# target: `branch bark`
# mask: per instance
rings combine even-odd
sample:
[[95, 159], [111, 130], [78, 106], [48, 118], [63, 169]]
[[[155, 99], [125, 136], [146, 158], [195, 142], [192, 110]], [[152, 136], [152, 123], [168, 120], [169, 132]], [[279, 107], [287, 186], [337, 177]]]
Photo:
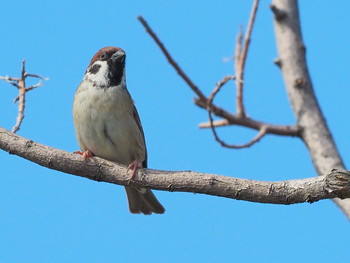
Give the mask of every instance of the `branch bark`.
[[14, 99], [14, 103], [18, 102], [18, 113], [15, 126], [12, 128], [12, 132], [16, 133], [19, 130], [25, 116], [24, 114], [25, 108], [25, 101], [26, 93], [38, 87], [42, 86], [41, 80], [40, 82], [34, 85], [27, 87], [26, 86], [26, 79], [27, 77], [31, 77], [38, 78], [42, 80], [48, 80], [48, 78], [45, 78], [37, 74], [26, 73], [25, 66], [26, 61], [24, 59], [22, 62], [21, 74], [21, 78], [17, 78], [6, 76], [4, 77], [0, 76], [0, 80], [3, 80], [17, 88], [19, 92], [19, 95]]
[[236, 98], [237, 110], [237, 115], [241, 116], [246, 115], [245, 109], [243, 101], [244, 72], [245, 66], [246, 61], [253, 28], [259, 2], [259, 0], [254, 0], [252, 9], [248, 24], [247, 30], [244, 39], [243, 48], [241, 43], [242, 39], [242, 33], [240, 32], [237, 39], [235, 59], [235, 68], [236, 78], [237, 94]]
[[[278, 52], [278, 59], [280, 68], [282, 72], [289, 98], [295, 115], [297, 119], [298, 125], [301, 129], [301, 137], [309, 150], [315, 169], [319, 175], [323, 174], [333, 168], [337, 168], [344, 169], [344, 165], [322, 113], [313, 89], [312, 83], [307, 66], [305, 52], [305, 48], [302, 37], [299, 19], [298, 5], [297, 0], [273, 0], [271, 8], [275, 16], [274, 23]], [[350, 200], [341, 200], [334, 200], [347, 216], [350, 219]]]
[[[263, 128], [266, 134], [273, 134], [277, 135], [298, 137], [300, 136], [299, 131], [300, 133], [299, 127], [295, 125], [294, 126], [286, 125], [275, 125], [254, 120], [248, 117], [244, 114], [233, 114], [211, 103], [210, 106], [210, 111], [216, 115], [226, 119], [217, 126], [238, 125], [258, 130], [259, 132]], [[195, 85], [187, 75], [176, 62], [165, 47], [164, 45], [142, 16], [137, 16], [138, 19], [144, 27], [149, 35], [152, 37], [163, 53], [169, 62], [181, 77], [196, 94], [199, 97], [194, 100], [194, 102], [196, 105], [208, 111], [208, 99], [200, 89], [197, 85]], [[209, 122], [200, 126], [202, 128], [211, 128], [212, 126], [210, 122]], [[247, 143], [242, 145], [243, 147], [251, 143]], [[216, 122], [213, 122], [213, 126], [216, 127]]]
[[[134, 182], [131, 182], [132, 185], [167, 191], [188, 192], [199, 193], [236, 199], [262, 203], [283, 204], [289, 204], [307, 202], [311, 203], [319, 200], [337, 197], [342, 198], [350, 198], [350, 182], [349, 171], [332, 170], [329, 174], [322, 176], [296, 180], [273, 182], [267, 182], [242, 179], [212, 174], [207, 174], [189, 171], [165, 171], [146, 169], [142, 169]], [[66, 173], [81, 176], [95, 181], [99, 181], [122, 185], [128, 185], [130, 177], [127, 172], [127, 167], [110, 162], [96, 157], [90, 158], [85, 161], [81, 156], [43, 145], [17, 135], [5, 129], [0, 128], [0, 149], [19, 156], [43, 166]]]

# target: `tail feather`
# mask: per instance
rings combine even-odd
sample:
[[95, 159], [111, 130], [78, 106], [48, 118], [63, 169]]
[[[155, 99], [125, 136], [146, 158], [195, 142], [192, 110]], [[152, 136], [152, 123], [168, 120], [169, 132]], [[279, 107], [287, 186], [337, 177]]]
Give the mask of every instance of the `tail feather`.
[[153, 193], [150, 189], [142, 188], [138, 188], [127, 186], [125, 188], [127, 195], [129, 205], [129, 209], [131, 213], [137, 214], [142, 213], [146, 215], [150, 215], [151, 213], [162, 214], [166, 211], [164, 208], [157, 199]]

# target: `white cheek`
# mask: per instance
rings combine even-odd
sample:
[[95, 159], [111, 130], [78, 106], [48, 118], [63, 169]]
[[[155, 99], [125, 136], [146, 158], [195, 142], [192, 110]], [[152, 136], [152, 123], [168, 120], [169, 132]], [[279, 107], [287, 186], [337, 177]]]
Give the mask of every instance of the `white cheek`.
[[106, 62], [101, 62], [99, 61], [94, 63], [97, 64], [101, 66], [99, 70], [94, 74], [87, 72], [84, 77], [84, 80], [86, 80], [94, 82], [96, 85], [105, 86], [108, 84], [108, 66]]

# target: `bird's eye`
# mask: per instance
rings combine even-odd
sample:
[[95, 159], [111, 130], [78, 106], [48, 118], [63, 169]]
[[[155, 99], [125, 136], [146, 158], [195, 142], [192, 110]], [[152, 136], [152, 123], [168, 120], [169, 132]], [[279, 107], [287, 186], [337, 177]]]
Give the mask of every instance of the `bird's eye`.
[[101, 59], [105, 59], [107, 55], [106, 56], [106, 52], [102, 52], [100, 56]]

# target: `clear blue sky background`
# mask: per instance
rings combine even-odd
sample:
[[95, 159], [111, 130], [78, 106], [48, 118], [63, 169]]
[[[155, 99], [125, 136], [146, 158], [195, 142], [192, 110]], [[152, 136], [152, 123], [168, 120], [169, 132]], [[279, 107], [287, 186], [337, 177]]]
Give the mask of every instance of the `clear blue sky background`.
[[[207, 120], [207, 113], [193, 105], [194, 94], [177, 75], [135, 17], [140, 14], [144, 16], [192, 80], [208, 95], [217, 81], [227, 74], [232, 74], [233, 64], [222, 60], [233, 55], [235, 37], [240, 25], [246, 26], [251, 6], [251, 0], [153, 1], [43, 1], [0, 1], [0, 75], [18, 76], [22, 59], [27, 58], [27, 71], [50, 77], [43, 87], [28, 94], [25, 119], [19, 134], [44, 144], [71, 152], [79, 149], [74, 134], [71, 110], [74, 93], [93, 54], [102, 47], [112, 45], [121, 47], [127, 51], [127, 85], [134, 98], [142, 120], [148, 147], [150, 168], [173, 170], [191, 170], [259, 180], [283, 180], [316, 176], [306, 148], [300, 140], [286, 137], [268, 136], [251, 148], [240, 150], [223, 149], [214, 141], [210, 130], [199, 130], [197, 124]], [[189, 193], [155, 192], [167, 210], [165, 215], [158, 216], [131, 215], [128, 211], [124, 190], [121, 186], [97, 182], [47, 169], [0, 150], [0, 262], [349, 262], [349, 222], [332, 201], [287, 206], [259, 204]], [[349, 162], [350, 151], [349, 88], [349, 15], [350, 1], [337, 1], [303, 1], [300, 5], [302, 27], [311, 74], [318, 98], [345, 163]], [[261, 1], [247, 64], [245, 98], [249, 116], [276, 124], [292, 124], [296, 121], [291, 111], [279, 70], [272, 62], [276, 55], [272, 16], [268, 6], [271, 1]], [[10, 129], [14, 124], [18, 107], [12, 103], [17, 91], [13, 86], [0, 82], [0, 126]], [[254, 136], [255, 132], [237, 126], [218, 130], [227, 142], [242, 143]], [[233, 84], [226, 86], [216, 102], [232, 112], [235, 108]]]

